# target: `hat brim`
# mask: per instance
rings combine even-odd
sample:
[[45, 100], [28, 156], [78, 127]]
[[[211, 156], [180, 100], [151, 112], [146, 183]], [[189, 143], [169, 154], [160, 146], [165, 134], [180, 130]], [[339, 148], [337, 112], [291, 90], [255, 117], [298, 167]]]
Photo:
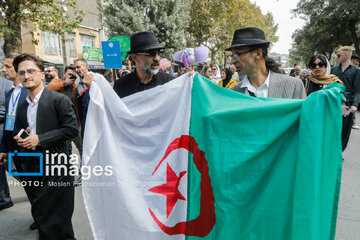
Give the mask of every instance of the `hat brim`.
[[137, 49], [131, 50], [127, 52], [128, 54], [142, 52], [142, 51], [155, 50], [160, 49], [158, 50], [163, 49], [165, 49], [165, 47], [161, 46], [153, 46], [155, 47], [151, 47], [143, 49]]
[[235, 44], [230, 46], [229, 48], [225, 49], [225, 51], [229, 51], [234, 48], [238, 47], [247, 46], [265, 45], [266, 45], [267, 48], [270, 44], [270, 42], [259, 42], [257, 43], [251, 43]]

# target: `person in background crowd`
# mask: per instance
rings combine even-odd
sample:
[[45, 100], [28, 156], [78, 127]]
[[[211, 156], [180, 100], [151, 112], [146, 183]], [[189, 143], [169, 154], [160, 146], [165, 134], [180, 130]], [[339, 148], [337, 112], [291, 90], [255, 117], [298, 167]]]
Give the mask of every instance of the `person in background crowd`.
[[[5, 164], [4, 166], [5, 161], [4, 156], [1, 156], [0, 163], [0, 211], [9, 207], [13, 206], [13, 203], [11, 198], [5, 170]], [[5, 103], [6, 105], [5, 97], [11, 90], [12, 86], [12, 82], [5, 78], [0, 77], [0, 137], [3, 137], [3, 131], [4, 125], [6, 118], [6, 108]], [[5, 60], [4, 66], [2, 69], [3, 72], [5, 77], [10, 78], [10, 74], [8, 70], [12, 68], [12, 62], [10, 65], [9, 58], [8, 58], [6, 59]]]
[[225, 88], [230, 88], [237, 84], [237, 82], [232, 79], [232, 77], [233, 75], [231, 70], [227, 68], [223, 68], [222, 70], [221, 68], [221, 75], [222, 79], [223, 80], [219, 81], [218, 85]]
[[236, 71], [236, 67], [232, 64], [230, 67], [230, 69], [232, 73], [232, 79], [237, 82], [241, 81], [240, 80], [238, 73]]
[[325, 55], [320, 54], [316, 54], [318, 55], [313, 56], [309, 62], [308, 66], [312, 71], [309, 80], [310, 80], [307, 86], [307, 95], [309, 95], [314, 92], [318, 91], [334, 82], [337, 82], [343, 85], [343, 83], [337, 76], [330, 74], [331, 68], [330, 64], [328, 60]]
[[[360, 66], [359, 63], [360, 65], [360, 58], [356, 53], [354, 50], [351, 57], [351, 60], [352, 64], [358, 67]], [[354, 114], [354, 120], [353, 124], [352, 129], [357, 130], [359, 130], [360, 129], [360, 125], [359, 127], [356, 123], [356, 118]]]
[[216, 84], [220, 81], [221, 81], [221, 72], [219, 66], [215, 64], [211, 64], [210, 67], [211, 65], [212, 75], [212, 79], [214, 79]]
[[264, 33], [261, 29], [253, 27], [249, 27], [236, 30], [233, 39], [232, 44], [226, 51], [232, 51], [231, 62], [236, 68], [239, 75], [247, 75], [244, 79], [230, 89], [232, 89], [250, 96], [259, 97], [266, 97], [303, 99], [307, 97], [305, 91], [303, 84], [300, 79], [296, 79], [282, 74], [280, 74], [280, 65], [266, 55], [270, 44], [266, 39]]
[[351, 57], [351, 60], [352, 64], [358, 67], [360, 66], [359, 63], [360, 65], [360, 58], [353, 50], [353, 53]]
[[77, 87], [77, 99], [78, 105], [79, 115], [81, 126], [81, 136], [83, 139], [85, 127], [86, 122], [86, 118], [88, 107], [90, 100], [90, 95], [89, 90], [86, 86], [83, 81], [85, 76], [89, 71], [88, 68], [88, 64], [86, 60], [84, 59], [75, 59], [74, 64], [75, 70], [79, 77], [80, 77], [80, 81]]
[[212, 77], [212, 71], [211, 66], [207, 65], [205, 65], [202, 70], [201, 73], [201, 75], [207, 78], [213, 82], [215, 83], [215, 79], [213, 78]]
[[178, 77], [180, 77], [182, 75], [192, 71], [192, 69], [190, 68], [182, 68], [178, 71], [177, 76]]
[[345, 104], [350, 111], [349, 115], [343, 117], [342, 138], [342, 146], [343, 152], [346, 148], [351, 132], [354, 120], [354, 116], [358, 106], [360, 102], [360, 69], [357, 67], [351, 64], [351, 60], [352, 48], [348, 46], [344, 46], [339, 48], [337, 52], [337, 61], [339, 65], [332, 68], [331, 73], [337, 76], [343, 83], [345, 87], [345, 93], [344, 91], [345, 100]]
[[46, 84], [50, 83], [51, 81], [55, 79], [59, 79], [58, 72], [58, 70], [55, 65], [48, 65], [48, 66], [45, 72], [45, 76]]
[[294, 74], [295, 73], [294, 77], [300, 79], [301, 72], [302, 70], [301, 66], [297, 65], [298, 66], [295, 66], [294, 70], [295, 70]]
[[121, 72], [121, 77], [123, 77], [131, 73], [130, 72], [129, 70], [123, 70], [122, 74]]
[[[80, 121], [78, 105], [77, 98], [77, 85], [75, 82], [77, 78], [76, 76], [75, 67], [71, 66], [66, 66], [65, 69], [63, 79], [53, 79], [47, 86], [47, 88], [53, 91], [55, 91], [65, 95], [71, 99], [76, 115], [79, 125], [79, 127], [81, 123]], [[81, 156], [82, 152], [82, 141], [80, 132], [79, 130], [79, 135], [73, 139], [72, 140], [78, 149], [78, 150]], [[71, 142], [69, 142], [70, 146], [69, 146], [71, 150]]]

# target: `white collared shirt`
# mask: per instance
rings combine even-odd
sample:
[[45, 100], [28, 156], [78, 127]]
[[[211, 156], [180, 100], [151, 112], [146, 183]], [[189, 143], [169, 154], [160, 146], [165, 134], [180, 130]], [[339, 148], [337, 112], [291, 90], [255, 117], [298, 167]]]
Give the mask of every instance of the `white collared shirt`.
[[268, 75], [263, 85], [262, 85], [257, 89], [252, 85], [247, 76], [247, 74], [243, 80], [241, 87], [244, 88], [246, 88], [245, 93], [246, 95], [250, 96], [249, 90], [250, 91], [254, 93], [256, 97], [260, 97], [267, 98], [268, 96], [269, 90], [270, 74], [271, 72], [269, 71]]
[[17, 86], [13, 85], [12, 88], [14, 89], [10, 97], [10, 99], [8, 109], [8, 114], [12, 115], [16, 115], [16, 112], [19, 100], [21, 93], [22, 85], [21, 83]]
[[34, 97], [34, 101], [32, 102], [28, 94], [26, 100], [29, 104], [27, 110], [27, 121], [30, 129], [30, 133], [32, 133], [36, 134], [36, 120], [38, 105], [38, 103], [44, 89], [44, 88]]

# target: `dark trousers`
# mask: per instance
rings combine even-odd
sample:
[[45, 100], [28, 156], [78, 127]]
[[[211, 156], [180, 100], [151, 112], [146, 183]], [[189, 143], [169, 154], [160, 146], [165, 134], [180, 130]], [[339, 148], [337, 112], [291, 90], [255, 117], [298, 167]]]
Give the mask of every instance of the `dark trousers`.
[[[75, 239], [71, 218], [74, 210], [74, 194], [73, 177], [66, 174], [57, 174], [48, 176], [44, 171], [43, 176], [27, 176], [26, 181], [28, 182], [26, 190], [31, 203], [31, 212], [35, 222], [37, 224], [40, 240], [71, 240]], [[37, 159], [31, 159], [31, 156], [27, 161], [28, 165], [26, 167], [28, 172], [38, 172], [40, 161]], [[69, 167], [69, 163], [65, 165]], [[44, 161], [44, 168], [46, 166]]]
[[344, 117], [343, 116], [342, 133], [341, 139], [342, 141], [342, 151], [344, 151], [346, 149], [349, 139], [352, 128], [352, 127], [354, 120], [354, 113], [350, 113], [348, 116]]
[[5, 166], [4, 165], [0, 165], [0, 207], [7, 204], [12, 201], [10, 195], [9, 187], [8, 184], [5, 170]]

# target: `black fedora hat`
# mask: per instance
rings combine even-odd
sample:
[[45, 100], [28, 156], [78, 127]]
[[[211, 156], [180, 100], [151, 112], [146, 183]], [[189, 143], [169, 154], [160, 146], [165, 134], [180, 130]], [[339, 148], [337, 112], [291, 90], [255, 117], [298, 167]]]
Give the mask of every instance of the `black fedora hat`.
[[239, 29], [234, 32], [234, 35], [231, 46], [224, 51], [228, 51], [232, 49], [232, 48], [244, 46], [262, 45], [266, 45], [266, 47], [268, 47], [270, 43], [266, 40], [264, 32], [260, 29], [255, 27], [249, 27], [245, 28]]
[[163, 49], [166, 47], [161, 46], [158, 41], [158, 40], [153, 32], [140, 32], [133, 34], [130, 39], [131, 50], [127, 53], [134, 53], [147, 50], [159, 49]]

